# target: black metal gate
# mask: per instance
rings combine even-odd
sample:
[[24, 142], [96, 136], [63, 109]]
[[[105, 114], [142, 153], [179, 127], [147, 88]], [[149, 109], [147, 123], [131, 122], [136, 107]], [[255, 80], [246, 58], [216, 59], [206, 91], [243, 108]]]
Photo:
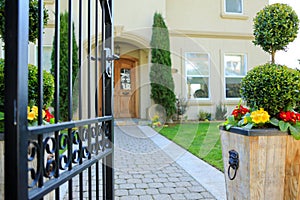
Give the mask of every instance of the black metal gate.
[[[113, 105], [112, 62], [114, 58], [112, 54], [113, 40], [113, 0], [71, 0], [62, 2], [68, 3], [69, 20], [68, 77], [68, 120], [64, 122], [60, 120], [59, 108], [61, 103], [59, 99], [59, 90], [60, 86], [59, 79], [60, 73], [59, 55], [60, 45], [59, 41], [60, 25], [60, 0], [55, 0], [55, 39], [53, 48], [55, 49], [55, 78], [54, 111], [55, 123], [44, 125], [42, 117], [43, 107], [43, 68], [42, 63], [43, 47], [43, 0], [39, 0], [39, 24], [38, 51], [38, 98], [38, 126], [28, 126], [27, 114], [28, 98], [28, 58], [29, 0], [5, 0], [5, 11], [6, 15], [5, 20], [6, 27], [5, 32], [5, 127], [4, 135], [5, 151], [5, 199], [42, 199], [51, 194], [57, 199], [63, 199], [62, 184], [67, 185], [67, 199], [114, 199], [113, 142], [113, 122], [112, 109]], [[79, 98], [78, 119], [73, 119], [72, 100], [73, 96], [72, 73], [72, 25], [75, 6], [78, 19], [77, 34], [79, 49], [78, 53], [80, 70], [84, 64], [87, 69], [87, 75], [83, 75], [79, 69]], [[83, 32], [87, 34], [87, 45], [83, 46]], [[102, 41], [98, 43], [98, 36], [101, 31]], [[86, 109], [87, 117], [83, 116], [83, 109]], [[87, 52], [88, 58], [84, 58], [83, 51]], [[91, 87], [98, 88], [95, 92], [91, 91]], [[92, 53], [92, 45], [96, 46]], [[101, 96], [102, 100], [98, 101], [98, 96]], [[98, 112], [100, 106], [103, 113]], [[83, 98], [88, 100], [83, 104]], [[101, 60], [101, 64], [95, 61]], [[87, 59], [86, 64], [82, 61]]]

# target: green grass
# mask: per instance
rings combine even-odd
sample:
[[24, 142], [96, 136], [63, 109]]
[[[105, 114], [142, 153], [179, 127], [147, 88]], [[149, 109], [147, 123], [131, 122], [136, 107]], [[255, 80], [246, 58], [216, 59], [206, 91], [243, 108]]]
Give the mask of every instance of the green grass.
[[223, 171], [223, 164], [221, 147], [219, 131], [219, 127], [220, 122], [203, 122], [199, 123], [194, 123], [180, 124], [170, 125], [167, 127], [159, 128], [155, 129], [161, 134], [187, 150], [196, 156], [213, 166], [222, 171]]

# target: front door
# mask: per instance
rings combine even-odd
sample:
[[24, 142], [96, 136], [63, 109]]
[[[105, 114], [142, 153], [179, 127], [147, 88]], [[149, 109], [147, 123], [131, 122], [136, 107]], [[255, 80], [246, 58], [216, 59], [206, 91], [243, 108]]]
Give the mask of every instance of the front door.
[[122, 58], [120, 59], [115, 61], [114, 66], [114, 114], [115, 118], [137, 118], [137, 102], [136, 79], [136, 62], [133, 60]]

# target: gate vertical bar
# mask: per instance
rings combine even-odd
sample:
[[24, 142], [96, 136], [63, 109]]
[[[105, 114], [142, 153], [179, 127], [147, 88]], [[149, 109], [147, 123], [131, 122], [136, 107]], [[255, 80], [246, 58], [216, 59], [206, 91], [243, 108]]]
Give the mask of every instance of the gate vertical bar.
[[[60, 0], [55, 0], [55, 28], [54, 35], [55, 33], [54, 42], [54, 47], [53, 45], [54, 51], [54, 78], [55, 82], [54, 105], [54, 114], [55, 122], [56, 124], [59, 120], [59, 79], [60, 73], [59, 75], [60, 67], [60, 50], [59, 52], [60, 46]], [[60, 199], [60, 189], [58, 186], [55, 191], [55, 199]], [[56, 145], [58, 147], [59, 145], [59, 131], [55, 131], [55, 135]], [[55, 160], [59, 160], [59, 148], [57, 148], [56, 149], [55, 156]], [[59, 176], [59, 166], [57, 166], [55, 174], [55, 177], [58, 178]]]
[[[88, 50], [87, 48], [88, 54], [88, 80], [91, 80], [91, 38], [92, 20], [92, 0], [88, 0], [88, 26], [87, 30], [88, 36]], [[88, 81], [87, 96], [88, 94], [88, 116], [90, 119], [92, 115], [91, 104], [92, 106], [91, 99], [91, 81]], [[88, 199], [91, 199], [92, 197], [92, 170], [90, 166], [88, 169]], [[91, 138], [89, 135], [88, 139], [88, 143], [90, 147], [91, 145]], [[91, 134], [91, 125], [89, 125], [88, 128], [88, 133]]]
[[[82, 82], [82, 62], [83, 64], [82, 57], [82, 52], [83, 54], [82, 47], [82, 33], [83, 35], [82, 28], [82, 11], [83, 7], [82, 4], [82, 0], [79, 0], [79, 14], [78, 25], [79, 23], [78, 31], [79, 49], [78, 55], [79, 63], [79, 82], [78, 86], [79, 94], [79, 118], [81, 121], [82, 117], [82, 104], [83, 106], [82, 99], [82, 88], [81, 90]], [[80, 173], [79, 176], [79, 199], [82, 200], [83, 200], [83, 173]], [[79, 129], [81, 137], [82, 136], [83, 137], [82, 131], [83, 133], [83, 129], [81, 126]], [[82, 159], [80, 159], [79, 163], [82, 164]], [[82, 148], [82, 143], [81, 143], [79, 148]], [[81, 158], [83, 154], [84, 153], [81, 153]]]
[[[59, 75], [60, 67], [60, 50], [59, 52], [60, 46], [60, 0], [55, 0], [55, 28], [54, 35], [55, 33], [54, 42], [54, 47], [53, 45], [54, 51], [54, 78], [55, 82], [54, 105], [54, 114], [55, 122], [56, 124], [59, 120], [59, 79], [60, 73]], [[55, 191], [55, 199], [60, 199], [60, 189], [58, 186]], [[55, 131], [55, 135], [56, 145], [58, 147], [59, 145], [59, 131]], [[55, 160], [59, 160], [59, 148], [57, 148], [56, 149], [55, 156]], [[57, 166], [55, 174], [55, 177], [58, 178], [59, 176], [59, 166]]]
[[[101, 62], [104, 67], [103, 80], [103, 91], [104, 97], [103, 109], [104, 115], [113, 115], [113, 80], [114, 76], [113, 71], [113, 54], [112, 56], [114, 42], [113, 39], [113, 0], [101, 0], [102, 10], [102, 24], [102, 41], [102, 58]], [[104, 172], [103, 181], [104, 185], [103, 186], [103, 199], [108, 199], [106, 200], [114, 199], [114, 154], [113, 152], [107, 156], [103, 160], [103, 174]], [[107, 136], [110, 142], [109, 144], [109, 148], [113, 148], [114, 139], [113, 134], [114, 136], [113, 130], [114, 131], [113, 127], [114, 121], [108, 122], [106, 127], [105, 136]], [[109, 66], [105, 66], [111, 62], [111, 69]], [[106, 49], [110, 49], [110, 52], [107, 52]]]
[[28, 183], [27, 170], [27, 151], [23, 151], [27, 148], [27, 115], [28, 93], [28, 52], [29, 0], [6, 0], [5, 3], [5, 55], [5, 132], [5, 199], [23, 200], [28, 198], [27, 183]]
[[[95, 0], [95, 33], [95, 50], [94, 48], [95, 56], [95, 85], [97, 86], [95, 94], [95, 110], [97, 118], [99, 116], [98, 109], [99, 105], [98, 104], [98, 97], [99, 99], [98, 92], [99, 88], [98, 87], [99, 83], [98, 78], [99, 78], [98, 73], [98, 50], [99, 46], [98, 37], [98, 25], [99, 27], [98, 20], [98, 11], [99, 7], [98, 4], [99, 4], [98, 0]], [[95, 166], [96, 182], [96, 197], [98, 200], [100, 196], [99, 187], [99, 162], [97, 162]], [[98, 144], [99, 138], [98, 134], [99, 130], [99, 126], [97, 124], [96, 129], [96, 139], [97, 143], [96, 154], [100, 153], [99, 152], [99, 142]]]
[[[42, 113], [43, 105], [43, 54], [43, 21], [43, 11], [44, 13], [43, 6], [43, 0], [39, 0], [38, 3], [38, 54], [38, 102], [36, 102], [38, 105], [38, 123], [40, 126], [43, 122], [43, 117]], [[38, 154], [39, 160], [38, 158], [37, 168], [41, 170], [40, 171], [41, 176], [39, 177], [38, 184], [41, 188], [44, 184], [43, 174], [43, 170], [44, 152], [39, 150]], [[38, 142], [39, 146], [43, 148], [43, 135], [39, 135], [38, 138]]]
[[[72, 72], [73, 74], [73, 7], [72, 0], [69, 0], [68, 3], [68, 14], [69, 12], [68, 19], [68, 69], [68, 101], [69, 99], [68, 106], [68, 120], [71, 121], [72, 119], [73, 113], [73, 109], [72, 105], [73, 101], [72, 95], [73, 77]], [[72, 144], [73, 144], [72, 137], [72, 129], [68, 128], [68, 139], [69, 137], [68, 144], [68, 158], [72, 158], [72, 151], [73, 153]], [[73, 181], [71, 178], [68, 182], [68, 185], [69, 199], [73, 199]], [[68, 167], [69, 171], [72, 170], [72, 159], [69, 161], [69, 165]]]

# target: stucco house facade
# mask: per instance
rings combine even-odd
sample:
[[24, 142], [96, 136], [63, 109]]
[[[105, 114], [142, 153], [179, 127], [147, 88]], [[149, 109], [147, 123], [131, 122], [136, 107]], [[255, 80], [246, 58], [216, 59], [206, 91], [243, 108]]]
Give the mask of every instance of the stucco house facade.
[[[269, 56], [252, 43], [253, 37], [253, 19], [257, 12], [268, 4], [268, 0], [183, 0], [114, 0], [114, 7], [115, 53], [120, 54], [120, 60], [116, 61], [114, 65], [115, 89], [114, 114], [116, 118], [128, 118], [151, 119], [150, 111], [154, 104], [150, 97], [150, 85], [149, 74], [151, 66], [151, 52], [150, 43], [152, 32], [153, 16], [156, 11], [162, 14], [168, 27], [170, 35], [170, 48], [172, 63], [172, 75], [174, 80], [176, 97], [188, 99], [187, 119], [192, 120], [198, 119], [199, 111], [210, 112], [214, 118], [217, 104], [225, 104], [229, 111], [239, 102], [239, 84], [241, 80], [252, 67], [269, 62]], [[54, 30], [54, 14], [50, 11], [54, 9], [55, 1], [51, 0], [45, 0], [45, 5], [49, 9], [50, 21], [45, 29], [44, 54], [45, 69], [49, 70], [51, 63], [51, 55]], [[82, 44], [87, 50], [90, 45], [94, 54], [96, 38], [100, 43], [101, 33], [97, 35], [92, 27], [91, 32], [91, 40], [88, 44], [88, 33], [83, 33]], [[37, 48], [36, 44], [31, 44], [29, 62], [33, 64], [37, 63], [35, 57]], [[86, 71], [87, 60], [90, 55], [85, 51], [81, 70]], [[78, 22], [78, 4], [73, 7], [73, 20]], [[95, 3], [100, 1], [93, 1], [91, 5], [91, 15], [95, 15]], [[61, 10], [68, 7], [67, 1], [62, 1]], [[89, 15], [85, 14], [82, 20], [88, 20]], [[85, 1], [82, 6], [88, 9], [88, 5]], [[101, 23], [101, 12], [98, 19]], [[78, 42], [78, 32], [76, 36]], [[77, 26], [75, 22], [75, 31]]]
[[252, 20], [258, 11], [268, 4], [268, 1], [226, 0], [215, 0], [211, 1], [197, 0], [185, 0], [145, 1], [135, 0], [127, 1], [115, 0], [115, 45], [120, 46], [121, 57], [132, 58], [137, 62], [137, 77], [136, 75], [139, 105], [137, 109], [137, 118], [149, 118], [149, 109], [153, 104], [149, 96], [150, 92], [149, 74], [151, 65], [151, 52], [149, 46], [151, 38], [153, 18], [154, 12], [160, 12], [164, 17], [170, 33], [170, 47], [172, 63], [172, 69], [175, 86], [175, 93], [177, 97], [184, 98], [188, 100], [187, 118], [193, 120], [198, 118], [199, 111], [205, 111], [211, 113], [213, 117], [216, 110], [216, 106], [220, 103], [225, 104], [229, 110], [239, 102], [239, 84], [242, 77], [245, 76], [248, 70], [257, 65], [265, 63], [269, 60], [269, 56], [262, 51], [259, 47], [253, 45], [253, 24]]

